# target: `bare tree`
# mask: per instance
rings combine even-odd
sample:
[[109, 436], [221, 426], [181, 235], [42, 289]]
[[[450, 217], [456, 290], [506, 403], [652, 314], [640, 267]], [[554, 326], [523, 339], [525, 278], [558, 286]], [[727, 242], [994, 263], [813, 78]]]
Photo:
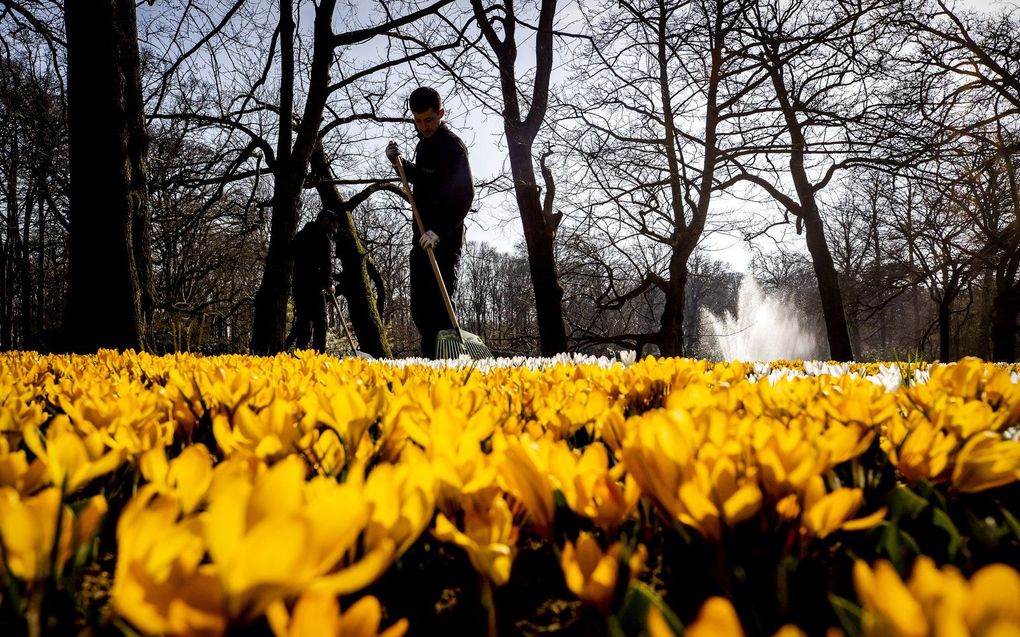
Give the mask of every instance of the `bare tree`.
[[[516, 200], [523, 227], [531, 273], [542, 353], [548, 355], [566, 351], [567, 343], [562, 306], [563, 289], [559, 281], [555, 259], [555, 242], [560, 216], [553, 207], [554, 186], [551, 173], [543, 172], [547, 191], [544, 198], [537, 179], [534, 143], [545, 118], [549, 100], [549, 90], [553, 61], [554, 20], [557, 6], [556, 0], [541, 0], [537, 25], [531, 26], [520, 20], [515, 3], [511, 0], [485, 5], [482, 0], [470, 0], [474, 16], [488, 46], [495, 58], [492, 63], [497, 67], [502, 116]], [[517, 70], [519, 43], [517, 33], [518, 25], [534, 31], [535, 51], [535, 68], [529, 90], [523, 89], [524, 83]], [[462, 81], [472, 82], [476, 79], [462, 76]]]
[[[961, 176], [963, 189], [958, 184], [945, 192], [949, 198], [961, 193], [968, 200], [955, 202], [970, 213], [975, 226], [981, 230], [983, 243], [982, 258], [994, 274], [995, 296], [990, 306], [990, 325], [993, 359], [1017, 361], [1020, 312], [1020, 191], [1015, 164], [1020, 151], [1017, 140], [1020, 123], [1020, 48], [1015, 35], [1020, 26], [1016, 8], [983, 14], [956, 12], [943, 0], [932, 3], [906, 3], [902, 19], [915, 35], [908, 62], [914, 65], [924, 124], [937, 130], [935, 157], [959, 157], [965, 162], [976, 156], [981, 159]], [[921, 165], [923, 176], [932, 172]]]
[[618, 289], [615, 277], [609, 275], [602, 303], [614, 309], [654, 288], [665, 298], [655, 339], [664, 354], [683, 355], [686, 293], [690, 257], [702, 239], [713, 195], [719, 184], [717, 174], [725, 143], [725, 122], [741, 95], [763, 81], [740, 72], [732, 33], [750, 4], [739, 0], [706, 0], [674, 2], [658, 1], [621, 3], [619, 8], [608, 5], [594, 9], [591, 22], [592, 41], [581, 56], [589, 61], [576, 75], [588, 98], [574, 95], [564, 109], [579, 125], [571, 143], [585, 176], [582, 187], [597, 194], [593, 197], [578, 191], [579, 205], [589, 208], [582, 216], [595, 215], [611, 249], [642, 256], [643, 264], [634, 263], [638, 279]]
[[[798, 0], [789, 3], [760, 5], [746, 13], [745, 37], [750, 44], [746, 63], [760, 66], [766, 76], [768, 90], [754, 92], [744, 107], [745, 146], [728, 157], [741, 171], [730, 183], [750, 182], [771, 196], [783, 211], [785, 217], [794, 216], [798, 233], [804, 232], [820, 294], [830, 355], [835, 360], [852, 360], [853, 353], [838, 276], [826, 238], [819, 196], [841, 170], [873, 161], [886, 162], [890, 160], [867, 126], [884, 112], [875, 87], [881, 82], [882, 59], [895, 44], [886, 16], [890, 4], [886, 0], [809, 2]], [[777, 169], [776, 158], [785, 158], [786, 170]]]

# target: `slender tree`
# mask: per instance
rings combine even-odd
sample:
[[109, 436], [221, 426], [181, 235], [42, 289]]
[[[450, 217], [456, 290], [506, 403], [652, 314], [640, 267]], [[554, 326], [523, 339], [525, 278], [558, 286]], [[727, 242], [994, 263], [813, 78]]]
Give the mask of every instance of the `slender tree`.
[[762, 78], [740, 72], [733, 33], [749, 3], [741, 0], [651, 1], [598, 6], [591, 21], [592, 40], [585, 49], [577, 76], [585, 97], [573, 96], [563, 109], [578, 125], [570, 143], [573, 156], [583, 160], [577, 172], [587, 175], [576, 195], [589, 210], [578, 214], [599, 229], [609, 249], [629, 255], [636, 277], [629, 281], [609, 272], [600, 305], [613, 311], [656, 290], [664, 300], [652, 340], [668, 355], [684, 355], [689, 262], [704, 233], [712, 200], [719, 183], [718, 172], [723, 152], [726, 120], [743, 93], [761, 83]]
[[[537, 180], [534, 144], [545, 117], [549, 102], [549, 90], [553, 61], [553, 25], [557, 4], [556, 0], [542, 0], [535, 35], [535, 68], [531, 88], [522, 106], [522, 82], [517, 69], [518, 46], [517, 29], [519, 20], [513, 0], [486, 5], [480, 0], [470, 0], [475, 17], [498, 67], [503, 122], [515, 196], [523, 228], [535, 298], [541, 352], [546, 356], [567, 351], [567, 340], [562, 307], [563, 289], [558, 278], [554, 246], [560, 217], [553, 208], [552, 198], [543, 198], [541, 188]], [[547, 174], [547, 191], [554, 189]]]

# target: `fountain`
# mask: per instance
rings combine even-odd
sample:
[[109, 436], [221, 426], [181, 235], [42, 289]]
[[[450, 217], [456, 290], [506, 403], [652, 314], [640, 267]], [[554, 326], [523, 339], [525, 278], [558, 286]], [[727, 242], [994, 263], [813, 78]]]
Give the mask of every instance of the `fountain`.
[[787, 308], [780, 300], [768, 297], [752, 276], [744, 276], [739, 286], [737, 312], [736, 317], [725, 311], [720, 318], [707, 310], [703, 310], [703, 322], [706, 335], [715, 338], [720, 359], [765, 362], [781, 359], [798, 359], [809, 360], [818, 358], [820, 352], [815, 336], [801, 327], [795, 312]]

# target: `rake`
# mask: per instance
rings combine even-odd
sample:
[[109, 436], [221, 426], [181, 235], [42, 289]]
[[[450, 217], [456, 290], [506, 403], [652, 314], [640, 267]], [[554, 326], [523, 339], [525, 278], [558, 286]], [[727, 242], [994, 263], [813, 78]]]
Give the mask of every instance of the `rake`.
[[358, 349], [349, 327], [342, 313], [337, 299], [335, 295], [327, 290], [332, 301], [337, 317], [337, 322], [341, 324], [349, 344], [355, 356], [369, 360], [374, 360], [371, 355]]
[[[426, 251], [453, 328], [439, 331], [436, 338], [436, 359], [458, 358], [465, 354], [474, 359], [494, 358], [492, 353], [479, 336], [464, 330], [460, 327], [458, 320], [436, 260], [431, 247], [425, 247]], [[395, 159], [394, 163], [399, 173], [405, 193], [410, 203], [414, 219], [418, 227], [420, 234], [424, 235], [426, 231], [422, 222], [404, 170], [402, 158], [398, 155]]]

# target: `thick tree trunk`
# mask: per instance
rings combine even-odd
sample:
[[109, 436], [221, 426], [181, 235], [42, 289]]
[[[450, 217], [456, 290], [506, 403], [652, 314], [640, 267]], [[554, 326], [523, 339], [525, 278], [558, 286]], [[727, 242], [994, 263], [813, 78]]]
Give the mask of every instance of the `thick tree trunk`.
[[145, 348], [147, 327], [146, 314], [151, 302], [148, 247], [148, 194], [145, 159], [148, 142], [142, 106], [135, 4], [129, 0], [97, 0], [93, 2], [68, 2], [64, 8], [68, 43], [68, 82], [71, 182], [70, 195], [70, 262], [68, 303], [63, 327], [66, 348], [79, 352], [90, 352], [100, 348]]
[[684, 307], [687, 281], [688, 277], [688, 255], [674, 248], [670, 261], [670, 278], [668, 282], [665, 304], [660, 323], [660, 336], [659, 343], [662, 355], [667, 356], [681, 356], [685, 355], [684, 344]]
[[1020, 317], [1020, 289], [1016, 286], [1004, 286], [999, 288], [992, 308], [991, 319], [991, 332], [992, 360], [1011, 363], [1017, 361], [1017, 340], [1020, 329], [1017, 322]]
[[555, 228], [544, 212], [536, 180], [531, 142], [514, 141], [513, 128], [507, 123], [507, 136], [510, 140], [509, 155], [518, 206], [520, 213], [527, 247], [529, 264], [534, 292], [541, 353], [548, 356], [567, 351], [567, 341], [562, 308], [563, 289], [559, 281], [555, 259], [554, 246]]
[[853, 354], [838, 276], [824, 234], [823, 222], [812, 200], [805, 212], [804, 222], [807, 246], [812, 259], [812, 263], [819, 290], [831, 359], [837, 361], [853, 361]]
[[[517, 23], [513, 2], [503, 2], [500, 6], [504, 15], [497, 20], [493, 19], [492, 7], [485, 7], [480, 0], [472, 0], [471, 4], [483, 34], [498, 60], [504, 123], [515, 193], [524, 232], [533, 287], [541, 351], [543, 355], [553, 355], [567, 350], [567, 340], [562, 308], [563, 289], [559, 281], [555, 259], [554, 245], [557, 222], [541, 201], [535, 173], [534, 142], [547, 110], [553, 57], [553, 21], [556, 14], [556, 0], [542, 0], [538, 27], [535, 39], [535, 71], [528, 114], [523, 117], [516, 69], [517, 49], [516, 30]], [[493, 22], [501, 23], [498, 34]]]
[[952, 298], [946, 295], [938, 305], [938, 309], [937, 313], [938, 319], [939, 345], [939, 360], [944, 363], [951, 361], [951, 312]]
[[370, 256], [359, 236], [351, 211], [334, 185], [322, 182], [334, 179], [321, 144], [316, 144], [311, 159], [310, 175], [318, 182], [316, 187], [324, 208], [340, 211], [340, 224], [336, 238], [336, 255], [341, 261], [341, 274], [340, 291], [347, 300], [355, 333], [361, 350], [375, 357], [392, 357], [392, 352], [387, 340], [385, 326], [381, 318], [369, 273]]

